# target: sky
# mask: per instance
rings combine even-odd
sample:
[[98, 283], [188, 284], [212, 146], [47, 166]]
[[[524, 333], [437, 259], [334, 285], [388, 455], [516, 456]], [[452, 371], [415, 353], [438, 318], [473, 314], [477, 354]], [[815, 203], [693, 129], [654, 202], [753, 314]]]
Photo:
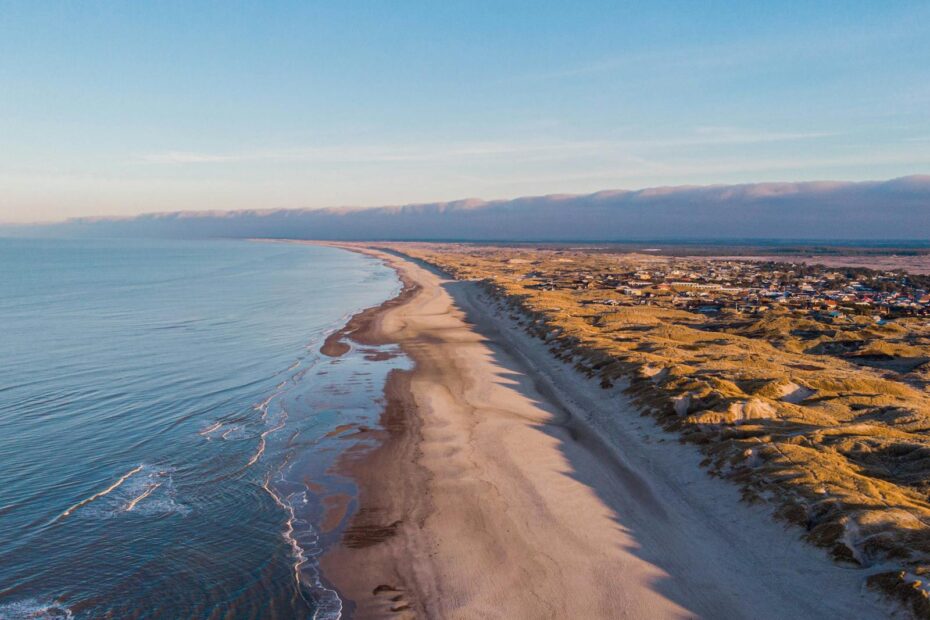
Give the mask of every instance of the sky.
[[767, 181], [881, 179], [930, 172], [930, 3], [888, 0], [699, 2], [546, 1], [204, 2], [0, 2], [0, 222], [48, 221], [87, 215], [127, 215], [155, 211], [386, 205], [477, 197], [485, 199], [671, 185]]

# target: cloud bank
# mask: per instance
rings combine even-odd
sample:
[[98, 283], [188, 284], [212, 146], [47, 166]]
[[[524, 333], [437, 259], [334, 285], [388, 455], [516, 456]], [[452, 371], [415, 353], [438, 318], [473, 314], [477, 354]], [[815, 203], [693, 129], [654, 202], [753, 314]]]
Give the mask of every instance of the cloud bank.
[[434, 240], [593, 241], [737, 239], [930, 240], [930, 174], [876, 182], [815, 182], [663, 187], [633, 191], [617, 190], [584, 195], [552, 195], [493, 201], [473, 200], [354, 209], [350, 208], [185, 212], [151, 214], [128, 218], [82, 218], [45, 226], [10, 226], [0, 232], [21, 235], [163, 237], [175, 238], [256, 237], [344, 240]]

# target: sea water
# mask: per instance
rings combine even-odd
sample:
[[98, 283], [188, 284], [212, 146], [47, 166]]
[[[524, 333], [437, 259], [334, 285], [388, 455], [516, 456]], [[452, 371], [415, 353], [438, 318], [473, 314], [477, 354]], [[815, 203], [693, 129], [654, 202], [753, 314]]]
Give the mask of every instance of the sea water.
[[[360, 424], [377, 424], [386, 373], [404, 363], [402, 357], [388, 363], [368, 349], [329, 359], [318, 352], [324, 338], [358, 310], [378, 304], [396, 294], [400, 286], [392, 270], [369, 258], [338, 249], [294, 244], [237, 241], [43, 240], [0, 239], [0, 618], [336, 618], [344, 603], [317, 569], [316, 557], [335, 541], [355, 505], [353, 482], [338, 474], [337, 459], [352, 443], [341, 430]], [[336, 516], [326, 512], [335, 503], [343, 508]]]

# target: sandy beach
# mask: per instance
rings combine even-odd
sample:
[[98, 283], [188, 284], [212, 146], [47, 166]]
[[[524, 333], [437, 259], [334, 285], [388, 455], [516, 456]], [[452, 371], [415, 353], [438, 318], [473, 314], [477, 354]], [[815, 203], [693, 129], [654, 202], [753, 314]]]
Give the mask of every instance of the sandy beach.
[[[415, 364], [412, 371], [393, 371], [386, 388], [382, 430], [369, 431], [381, 440], [377, 448], [348, 453], [340, 466], [359, 483], [359, 508], [339, 546], [321, 559], [325, 576], [347, 600], [346, 610], [352, 617], [497, 618], [887, 618], [892, 610], [865, 587], [866, 570], [834, 564], [824, 552], [800, 542], [799, 533], [774, 522], [764, 509], [741, 504], [736, 487], [709, 477], [700, 467], [701, 454], [638, 413], [619, 387], [604, 390], [549, 354], [544, 345], [525, 334], [472, 282], [452, 281], [416, 262], [370, 248], [343, 246], [381, 258], [397, 270], [406, 286], [398, 298], [353, 320], [342, 335], [359, 342], [398, 343]], [[344, 349], [335, 338], [327, 342], [328, 354], [337, 355]]]

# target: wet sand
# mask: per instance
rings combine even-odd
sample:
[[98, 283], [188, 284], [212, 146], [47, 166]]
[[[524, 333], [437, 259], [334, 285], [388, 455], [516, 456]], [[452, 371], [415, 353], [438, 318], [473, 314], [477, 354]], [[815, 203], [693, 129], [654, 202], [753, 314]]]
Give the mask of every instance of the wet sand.
[[513, 328], [473, 282], [449, 282], [430, 270], [391, 254], [350, 246], [380, 258], [397, 269], [406, 287], [399, 297], [354, 319], [334, 345], [349, 337], [363, 344], [398, 343], [415, 364], [412, 371], [393, 370], [387, 382], [381, 428], [366, 431], [379, 440], [376, 447], [349, 451], [339, 466], [359, 483], [358, 509], [343, 535], [342, 543], [322, 558], [323, 571], [347, 601], [346, 610], [351, 617], [500, 618], [728, 618], [887, 617], [888, 610], [863, 588], [864, 572], [835, 565], [821, 552], [803, 544], [761, 510], [740, 503], [737, 489], [706, 476], [699, 466], [700, 454], [654, 428], [619, 392], [602, 391], [550, 356], [544, 346]]

